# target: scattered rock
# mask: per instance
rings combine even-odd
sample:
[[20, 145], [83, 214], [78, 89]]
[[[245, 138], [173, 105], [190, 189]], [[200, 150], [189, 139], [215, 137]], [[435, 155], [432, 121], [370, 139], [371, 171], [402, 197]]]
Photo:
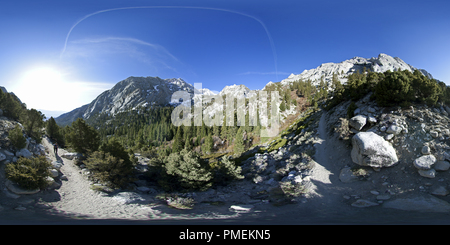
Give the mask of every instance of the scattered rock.
[[437, 171], [447, 171], [450, 167], [450, 163], [447, 161], [439, 161], [434, 165], [434, 169]]
[[434, 169], [431, 169], [427, 170], [418, 170], [418, 172], [422, 177], [431, 178], [435, 178], [436, 172]]
[[370, 124], [374, 124], [377, 123], [377, 119], [375, 117], [371, 116], [369, 116], [368, 119], [367, 119]]
[[50, 169], [51, 176], [54, 178], [57, 178], [59, 175], [59, 171], [55, 169]]
[[389, 134], [385, 135], [384, 139], [388, 141], [392, 139], [393, 139], [394, 135], [395, 134]]
[[146, 200], [138, 194], [134, 192], [121, 192], [112, 197], [117, 201], [123, 204], [124, 204], [136, 203], [141, 202]]
[[16, 152], [16, 157], [20, 157], [31, 158], [32, 156], [32, 154], [28, 149], [24, 148]]
[[414, 160], [413, 163], [416, 168], [420, 170], [428, 170], [430, 169], [432, 165], [436, 163], [436, 158], [432, 155], [424, 155]]
[[47, 176], [46, 180], [48, 184], [48, 185], [47, 189], [56, 189], [60, 187], [62, 185], [60, 184], [53, 179], [52, 177], [48, 176]]
[[383, 201], [388, 200], [392, 197], [391, 196], [390, 194], [380, 194], [382, 195], [377, 195], [377, 200]]
[[446, 196], [450, 193], [445, 187], [441, 186], [440, 186], [436, 188], [431, 192], [431, 194], [439, 196]]
[[397, 135], [398, 134], [402, 131], [402, 128], [398, 126], [394, 125], [391, 125], [388, 129], [387, 127], [386, 133], [391, 134]]
[[145, 186], [140, 186], [136, 188], [137, 190], [142, 192], [147, 193], [150, 191], [150, 188]]
[[365, 126], [367, 119], [364, 115], [359, 115], [352, 117], [349, 121], [350, 126], [356, 129], [356, 130], [360, 130]]
[[361, 208], [374, 206], [378, 206], [380, 204], [376, 203], [363, 199], [358, 199], [357, 201], [351, 204], [351, 206]]
[[430, 134], [433, 138], [437, 138], [439, 136], [438, 132], [437, 132], [433, 130], [432, 131], [431, 129]]
[[27, 207], [19, 206], [14, 209], [20, 211], [24, 211], [27, 209], [25, 208]]
[[40, 191], [40, 189], [30, 190], [29, 190], [22, 188], [15, 183], [9, 180], [6, 180], [5, 184], [8, 189], [12, 192], [16, 194], [22, 195], [23, 194], [34, 194]]
[[391, 201], [387, 201], [383, 203], [382, 207], [386, 208], [390, 208], [409, 211], [435, 212], [446, 212], [444, 213], [450, 212], [450, 204], [447, 202], [438, 198], [429, 195], [425, 196], [421, 196], [406, 198], [398, 198]]
[[6, 159], [6, 155], [2, 153], [0, 153], [0, 161], [2, 161]]
[[233, 205], [229, 208], [231, 211], [242, 212], [248, 212], [253, 208], [255, 207], [252, 205]]
[[397, 163], [398, 159], [394, 148], [386, 141], [380, 136], [372, 132], [361, 132], [352, 137], [352, 142], [353, 148], [351, 152], [351, 156], [354, 163], [363, 166], [368, 166], [378, 168], [385, 167], [389, 167]]
[[374, 195], [378, 195], [381, 194], [377, 191], [374, 190], [369, 192]]
[[57, 161], [54, 161], [51, 163], [53, 167], [54, 168], [58, 170], [60, 170], [62, 166], [62, 163], [61, 163]]
[[421, 152], [423, 155], [427, 155], [431, 154], [431, 150], [429, 146], [425, 145], [424, 147], [423, 145]]
[[358, 180], [358, 177], [353, 174], [350, 167], [345, 167], [347, 168], [343, 168], [340, 173], [339, 178], [343, 183], [348, 183], [353, 182]]
[[82, 154], [78, 153], [65, 153], [60, 156], [63, 157], [67, 159], [72, 160], [76, 157], [81, 157]]

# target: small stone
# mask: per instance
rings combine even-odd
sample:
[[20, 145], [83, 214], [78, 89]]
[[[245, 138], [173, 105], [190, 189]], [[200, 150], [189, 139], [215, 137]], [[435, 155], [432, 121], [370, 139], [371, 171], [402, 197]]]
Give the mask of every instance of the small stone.
[[248, 212], [253, 208], [255, 207], [252, 205], [233, 205], [230, 207], [230, 211], [231, 210], [239, 212]]
[[363, 199], [358, 199], [358, 200], [351, 204], [351, 206], [361, 208], [374, 206], [378, 206], [380, 204], [376, 203]]
[[386, 133], [391, 134], [395, 134], [395, 135], [400, 133], [402, 129], [401, 127], [395, 125], [391, 125], [386, 131]]
[[53, 167], [54, 168], [58, 170], [61, 169], [62, 165], [63, 164], [57, 161], [54, 161], [51, 163]]
[[431, 150], [429, 146], [425, 145], [424, 147], [423, 145], [421, 152], [423, 155], [427, 155], [431, 154]]
[[58, 170], [54, 169], [51, 169], [50, 172], [52, 177], [55, 178], [59, 176], [59, 174]]
[[384, 137], [385, 139], [386, 140], [391, 140], [394, 136], [394, 134], [388, 134]]
[[431, 170], [418, 170], [418, 172], [422, 177], [431, 178], [435, 178], [436, 172], [434, 169], [429, 169]]
[[416, 159], [415, 159], [413, 163], [416, 168], [420, 170], [426, 170], [430, 169], [433, 164], [435, 164], [436, 160], [436, 158], [432, 155], [425, 155]]
[[22, 211], [26, 210], [26, 208], [22, 206], [19, 206], [14, 209], [16, 210]]
[[450, 163], [447, 161], [439, 161], [435, 164], [434, 169], [437, 171], [447, 171], [450, 167]]
[[369, 192], [374, 195], [378, 195], [381, 194], [377, 191], [374, 190]]
[[340, 173], [339, 178], [343, 183], [348, 183], [353, 182], [358, 180], [358, 177], [353, 174], [350, 167], [345, 167], [347, 168], [343, 168]]
[[437, 132], [433, 130], [432, 131], [431, 129], [430, 134], [433, 138], [437, 138], [438, 136], [438, 132]]
[[388, 200], [392, 197], [391, 196], [390, 194], [380, 194], [382, 195], [378, 195], [377, 198], [376, 196], [377, 200], [381, 200], [383, 201]]
[[445, 187], [441, 186], [438, 187], [431, 192], [431, 194], [441, 196], [446, 196], [450, 193]]

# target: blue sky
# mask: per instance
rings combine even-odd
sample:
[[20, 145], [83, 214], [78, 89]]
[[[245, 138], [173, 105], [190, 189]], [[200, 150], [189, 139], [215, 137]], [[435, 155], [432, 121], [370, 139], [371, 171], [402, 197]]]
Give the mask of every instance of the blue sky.
[[157, 76], [163, 78], [181, 78], [190, 83], [202, 83], [204, 87], [219, 91], [227, 85], [244, 84], [251, 89], [260, 89], [270, 81], [281, 81], [292, 73], [297, 74], [327, 62], [339, 62], [357, 56], [368, 58], [384, 53], [397, 57], [418, 68], [426, 69], [436, 78], [450, 84], [450, 26], [450, 1], [363, 1], [359, 0], [331, 1], [316, 0], [274, 1], [248, 0], [206, 1], [136, 0], [120, 1], [116, 0], [100, 1], [35, 1], [0, 1], [0, 85], [15, 93], [31, 108], [40, 109], [49, 117], [71, 110], [88, 103], [105, 90], [129, 76]]

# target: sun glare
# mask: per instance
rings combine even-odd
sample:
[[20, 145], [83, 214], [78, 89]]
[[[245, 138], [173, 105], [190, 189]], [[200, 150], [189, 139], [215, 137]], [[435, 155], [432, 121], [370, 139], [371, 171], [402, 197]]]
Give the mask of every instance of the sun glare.
[[24, 71], [16, 81], [7, 87], [8, 91], [12, 91], [26, 104], [28, 109], [32, 108], [40, 110], [63, 112], [67, 112], [90, 102], [99, 94], [104, 91], [111, 88], [109, 83], [96, 83], [73, 80], [69, 78], [70, 74], [63, 72], [55, 67], [49, 66], [39, 66]]
[[24, 72], [22, 78], [17, 82], [15, 92], [23, 101], [30, 108], [40, 109], [47, 108], [53, 103], [53, 106], [57, 109], [59, 106], [51, 100], [56, 96], [57, 98], [61, 94], [64, 87], [64, 82], [62, 78], [62, 74], [54, 68], [50, 67], [37, 67]]

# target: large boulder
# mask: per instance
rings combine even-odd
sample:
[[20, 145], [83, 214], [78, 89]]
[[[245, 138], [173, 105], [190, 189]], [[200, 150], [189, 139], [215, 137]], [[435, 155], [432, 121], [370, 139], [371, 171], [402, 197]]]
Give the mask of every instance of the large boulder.
[[16, 152], [16, 156], [19, 157], [31, 158], [33, 155], [28, 149], [24, 148]]
[[0, 153], [0, 161], [2, 161], [6, 159], [6, 155], [2, 153]]
[[367, 120], [366, 116], [362, 115], [358, 115], [353, 117], [349, 120], [349, 125], [357, 130], [361, 130], [365, 125], [367, 121]]
[[25, 194], [34, 194], [40, 191], [40, 189], [28, 190], [21, 187], [17, 184], [9, 180], [6, 180], [5, 184], [8, 189], [12, 192], [16, 194], [22, 195]]
[[83, 155], [80, 153], [65, 153], [61, 155], [61, 157], [71, 160], [72, 160], [76, 157], [80, 157]]
[[395, 149], [386, 141], [380, 136], [372, 132], [360, 132], [355, 135], [352, 139], [353, 148], [351, 152], [351, 156], [353, 161], [357, 164], [363, 166], [368, 166], [377, 168], [386, 167], [390, 167], [398, 162], [398, 158], [396, 154]]

